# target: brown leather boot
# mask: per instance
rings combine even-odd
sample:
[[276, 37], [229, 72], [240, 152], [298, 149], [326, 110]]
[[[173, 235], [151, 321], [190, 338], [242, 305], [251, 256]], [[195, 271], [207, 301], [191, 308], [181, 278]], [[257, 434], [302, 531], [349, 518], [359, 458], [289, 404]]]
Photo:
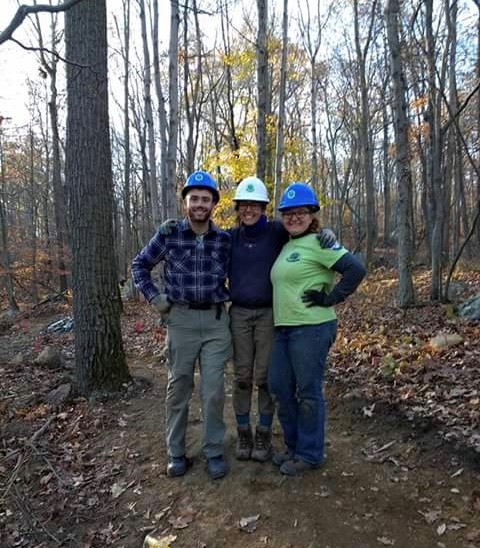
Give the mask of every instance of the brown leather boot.
[[249, 460], [251, 456], [253, 445], [253, 438], [252, 431], [249, 425], [247, 426], [239, 426], [237, 429], [238, 437], [236, 446], [235, 455], [238, 460]]
[[273, 452], [271, 438], [271, 429], [266, 427], [257, 426], [255, 435], [254, 446], [251, 455], [252, 460], [261, 462], [265, 462], [271, 458]]

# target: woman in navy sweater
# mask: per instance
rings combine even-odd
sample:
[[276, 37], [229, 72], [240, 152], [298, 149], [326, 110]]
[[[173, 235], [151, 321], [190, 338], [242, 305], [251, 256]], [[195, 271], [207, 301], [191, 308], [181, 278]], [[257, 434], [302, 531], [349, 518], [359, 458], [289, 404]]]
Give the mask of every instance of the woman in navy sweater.
[[[235, 453], [238, 460], [251, 459], [262, 462], [269, 460], [272, 455], [271, 430], [274, 412], [274, 405], [267, 386], [267, 376], [274, 333], [272, 305], [272, 285], [270, 279], [270, 271], [282, 248], [290, 237], [280, 221], [267, 219], [265, 212], [269, 200], [266, 188], [262, 181], [255, 177], [248, 177], [238, 185], [234, 199], [239, 222], [237, 227], [230, 229], [232, 250], [229, 271], [229, 287], [232, 304], [230, 310], [233, 347], [234, 380], [233, 403], [237, 424], [238, 436]], [[255, 436], [252, 431], [250, 420], [252, 394], [254, 384], [258, 391], [258, 409]], [[323, 229], [319, 235], [320, 247], [330, 247], [335, 245], [335, 235], [329, 229]]]

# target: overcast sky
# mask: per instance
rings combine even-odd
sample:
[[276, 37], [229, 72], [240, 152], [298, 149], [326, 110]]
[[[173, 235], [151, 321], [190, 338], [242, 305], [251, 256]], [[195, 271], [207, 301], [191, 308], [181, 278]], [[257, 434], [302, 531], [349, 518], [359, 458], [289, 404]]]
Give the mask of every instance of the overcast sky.
[[[25, 103], [28, 99], [25, 82], [28, 76], [36, 78], [37, 65], [34, 52], [27, 52], [11, 41], [0, 45], [0, 115], [11, 118], [14, 125], [23, 124], [27, 122], [26, 108]], [[0, 30], [4, 29], [11, 20], [18, 6], [16, 0], [2, 0], [0, 12]], [[27, 29], [25, 25], [25, 28], [19, 28], [13, 36], [17, 39], [28, 44]]]
[[[29, 78], [37, 82], [41, 82], [38, 71], [39, 65], [36, 52], [26, 51], [16, 44], [10, 41], [0, 45], [0, 115], [11, 118], [8, 122], [8, 126], [12, 131], [19, 127], [28, 126], [29, 122], [28, 105], [28, 88], [26, 83]], [[17, 0], [0, 0], [0, 31], [7, 27], [19, 6]], [[37, 42], [28, 17], [21, 27], [16, 30], [13, 37], [28, 46]], [[162, 0], [162, 10], [159, 25], [165, 29], [160, 33], [162, 49], [168, 46], [169, 13], [169, 5], [166, 0]], [[106, 4], [112, 12], [116, 12], [121, 15], [121, 0], [114, 0]], [[45, 23], [45, 36], [47, 36], [50, 14], [44, 13], [40, 15], [41, 21]], [[135, 5], [132, 1], [132, 23], [134, 27], [139, 24]], [[115, 71], [110, 70], [110, 85], [117, 86]], [[133, 38], [140, 40], [140, 32], [133, 31]], [[115, 46], [114, 39], [110, 36], [108, 45]], [[22, 0], [22, 3], [34, 4], [32, 0]], [[113, 18], [109, 12], [109, 25], [113, 24]], [[64, 85], [59, 80], [59, 86]]]

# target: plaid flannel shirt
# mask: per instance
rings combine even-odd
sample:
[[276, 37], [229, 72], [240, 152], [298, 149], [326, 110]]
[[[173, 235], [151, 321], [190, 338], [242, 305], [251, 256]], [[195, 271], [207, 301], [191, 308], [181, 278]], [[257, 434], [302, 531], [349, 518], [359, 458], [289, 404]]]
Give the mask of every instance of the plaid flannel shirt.
[[165, 289], [168, 299], [173, 303], [217, 303], [229, 300], [229, 295], [225, 286], [225, 282], [228, 270], [231, 244], [231, 236], [226, 232], [221, 230], [211, 222], [208, 232], [201, 237], [197, 236], [190, 226], [189, 221], [185, 218], [177, 223], [176, 227], [167, 235], [157, 233], [135, 258], [132, 264], [132, 273], [135, 284], [149, 302], [160, 293], [151, 278], [151, 271], [161, 260], [165, 261], [164, 275], [165, 283]]

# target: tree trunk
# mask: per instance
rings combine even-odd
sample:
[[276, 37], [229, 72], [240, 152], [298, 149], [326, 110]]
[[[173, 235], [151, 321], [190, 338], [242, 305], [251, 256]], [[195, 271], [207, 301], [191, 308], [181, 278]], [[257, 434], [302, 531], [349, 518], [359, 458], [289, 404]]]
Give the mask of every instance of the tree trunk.
[[[65, 191], [62, 181], [61, 148], [61, 144], [59, 131], [58, 114], [57, 68], [58, 58], [56, 54], [59, 41], [57, 26], [57, 15], [52, 13], [50, 29], [51, 43], [50, 48], [52, 52], [48, 61], [44, 51], [40, 50], [40, 61], [43, 68], [48, 75], [50, 82], [50, 96], [48, 102], [48, 109], [52, 138], [52, 177], [54, 212], [56, 234], [55, 238], [56, 256], [58, 271], [58, 283], [60, 292], [66, 291], [68, 287], [68, 279], [65, 262], [65, 247], [68, 241], [67, 213]], [[36, 13], [35, 26], [41, 49], [43, 46], [43, 38], [39, 16]]]
[[[159, 42], [159, 21], [158, 0], [153, 0], [153, 20], [152, 24], [153, 52], [153, 65], [155, 89], [158, 103], [158, 123], [160, 138], [160, 185], [162, 200], [165, 198], [163, 189], [167, 187], [168, 183], [167, 178], [167, 157], [168, 135], [168, 129], [166, 107], [165, 99], [162, 88], [160, 77], [160, 60], [158, 44]], [[162, 215], [165, 216], [165, 207], [162, 202]]]
[[399, 19], [400, 13], [399, 0], [387, 0], [385, 12], [389, 47], [393, 89], [393, 102], [392, 109], [393, 113], [396, 149], [396, 173], [398, 188], [397, 219], [398, 245], [399, 297], [400, 306], [405, 307], [414, 304], [415, 297], [412, 276], [413, 244], [412, 215], [412, 180], [408, 136], [408, 121], [406, 111], [407, 107], [406, 98], [406, 84], [401, 59], [401, 51], [399, 37]]
[[436, 83], [435, 50], [433, 31], [433, 0], [425, 0], [426, 12], [425, 25], [426, 39], [426, 51], [428, 71], [428, 106], [426, 117], [429, 127], [429, 135], [427, 165], [428, 181], [432, 189], [433, 207], [433, 224], [431, 249], [432, 253], [431, 260], [432, 271], [430, 296], [433, 301], [441, 300], [442, 290], [442, 257], [445, 216], [445, 206], [444, 185], [442, 180], [440, 151], [441, 147], [439, 95]]
[[66, 56], [70, 62], [67, 66], [67, 109], [66, 180], [70, 198], [73, 264], [72, 275], [75, 340], [76, 384], [79, 393], [87, 395], [96, 390], [119, 390], [130, 378], [123, 349], [120, 324], [120, 301], [113, 234], [113, 219], [112, 204], [114, 199], [112, 179], [108, 105], [107, 49], [107, 24], [105, 0], [84, 0], [66, 12], [65, 21]]
[[[232, 151], [238, 151], [240, 147], [240, 142], [237, 133], [235, 119], [235, 97], [232, 73], [232, 64], [230, 60], [231, 53], [230, 20], [230, 15], [228, 12], [228, 1], [222, 0], [220, 4], [221, 10], [221, 27], [224, 58], [225, 60], [223, 68], [225, 74], [226, 88], [225, 92], [227, 105], [226, 123], [228, 130], [228, 134], [229, 144]], [[218, 135], [218, 126], [213, 122], [214, 141], [217, 145]], [[218, 102], [218, 99], [215, 86], [212, 86], [214, 93], [211, 98], [211, 102], [214, 101]], [[219, 151], [221, 147], [217, 147], [216, 150]], [[215, 106], [215, 112], [219, 109]]]
[[153, 226], [152, 229], [160, 224], [161, 219], [157, 178], [156, 169], [156, 157], [155, 134], [151, 93], [151, 65], [148, 41], [145, 8], [145, 0], [139, 0], [142, 41], [143, 46], [144, 76], [144, 99], [145, 117], [147, 129], [148, 151], [149, 177], [149, 182], [151, 201]]
[[179, 5], [177, 0], [171, 0], [170, 42], [169, 43], [169, 123], [167, 155], [167, 183], [162, 189], [162, 202], [164, 218], [173, 218], [177, 216], [176, 192], [176, 168], [179, 116], [178, 107], [178, 50], [179, 28]]
[[275, 172], [274, 193], [274, 209], [279, 215], [278, 206], [280, 202], [282, 189], [282, 166], [284, 150], [284, 136], [285, 114], [286, 79], [287, 63], [288, 41], [288, 0], [283, 0], [283, 21], [282, 30], [283, 28], [281, 63], [279, 100], [277, 133], [276, 138]]
[[268, 108], [268, 59], [267, 42], [268, 0], [257, 0], [258, 25], [256, 51], [257, 61], [257, 116], [256, 129], [257, 149], [256, 172], [257, 177], [263, 181], [266, 175], [267, 157], [267, 124], [266, 124]]
[[14, 291], [13, 278], [11, 272], [11, 260], [8, 239], [8, 234], [7, 215], [5, 203], [5, 188], [6, 184], [5, 175], [5, 162], [3, 146], [2, 121], [0, 117], [0, 229], [1, 243], [0, 264], [4, 273], [3, 280], [8, 302], [9, 310], [16, 313], [19, 309], [16, 301]]
[[320, 12], [320, 0], [316, 0], [316, 11], [313, 22], [310, 10], [310, 3], [305, 3], [306, 20], [302, 9], [300, 12], [300, 29], [302, 41], [308, 53], [308, 57], [310, 73], [310, 105], [311, 118], [310, 122], [311, 146], [311, 180], [312, 186], [318, 193], [318, 151], [317, 112], [319, 81], [320, 77], [317, 62], [317, 56], [320, 48], [322, 36], [322, 32]]
[[362, 173], [364, 181], [366, 194], [366, 261], [367, 265], [372, 264], [377, 233], [377, 228], [375, 206], [375, 189], [374, 178], [372, 137], [370, 127], [370, 115], [368, 89], [366, 71], [366, 59], [370, 43], [375, 16], [376, 0], [372, 1], [371, 16], [368, 38], [362, 48], [360, 41], [358, 6], [358, 0], [354, 0], [354, 23], [355, 43], [359, 73], [361, 106], [360, 129], [362, 169]]
[[37, 272], [37, 229], [38, 213], [37, 196], [35, 180], [35, 158], [34, 137], [32, 128], [30, 128], [29, 135], [29, 172], [30, 202], [29, 206], [30, 218], [30, 234], [31, 238], [30, 242], [31, 248], [31, 264], [32, 272], [30, 288], [31, 288], [31, 295], [33, 304], [36, 305], [39, 301], [38, 295]]
[[124, 72], [123, 100], [123, 116], [124, 122], [123, 133], [124, 139], [123, 192], [124, 230], [124, 261], [122, 269], [123, 276], [128, 280], [128, 272], [130, 263], [134, 252], [132, 228], [131, 199], [131, 172], [130, 127], [130, 92], [129, 88], [130, 82], [129, 74], [130, 68], [130, 19], [131, 7], [130, 0], [123, 0], [123, 52], [122, 52]]

